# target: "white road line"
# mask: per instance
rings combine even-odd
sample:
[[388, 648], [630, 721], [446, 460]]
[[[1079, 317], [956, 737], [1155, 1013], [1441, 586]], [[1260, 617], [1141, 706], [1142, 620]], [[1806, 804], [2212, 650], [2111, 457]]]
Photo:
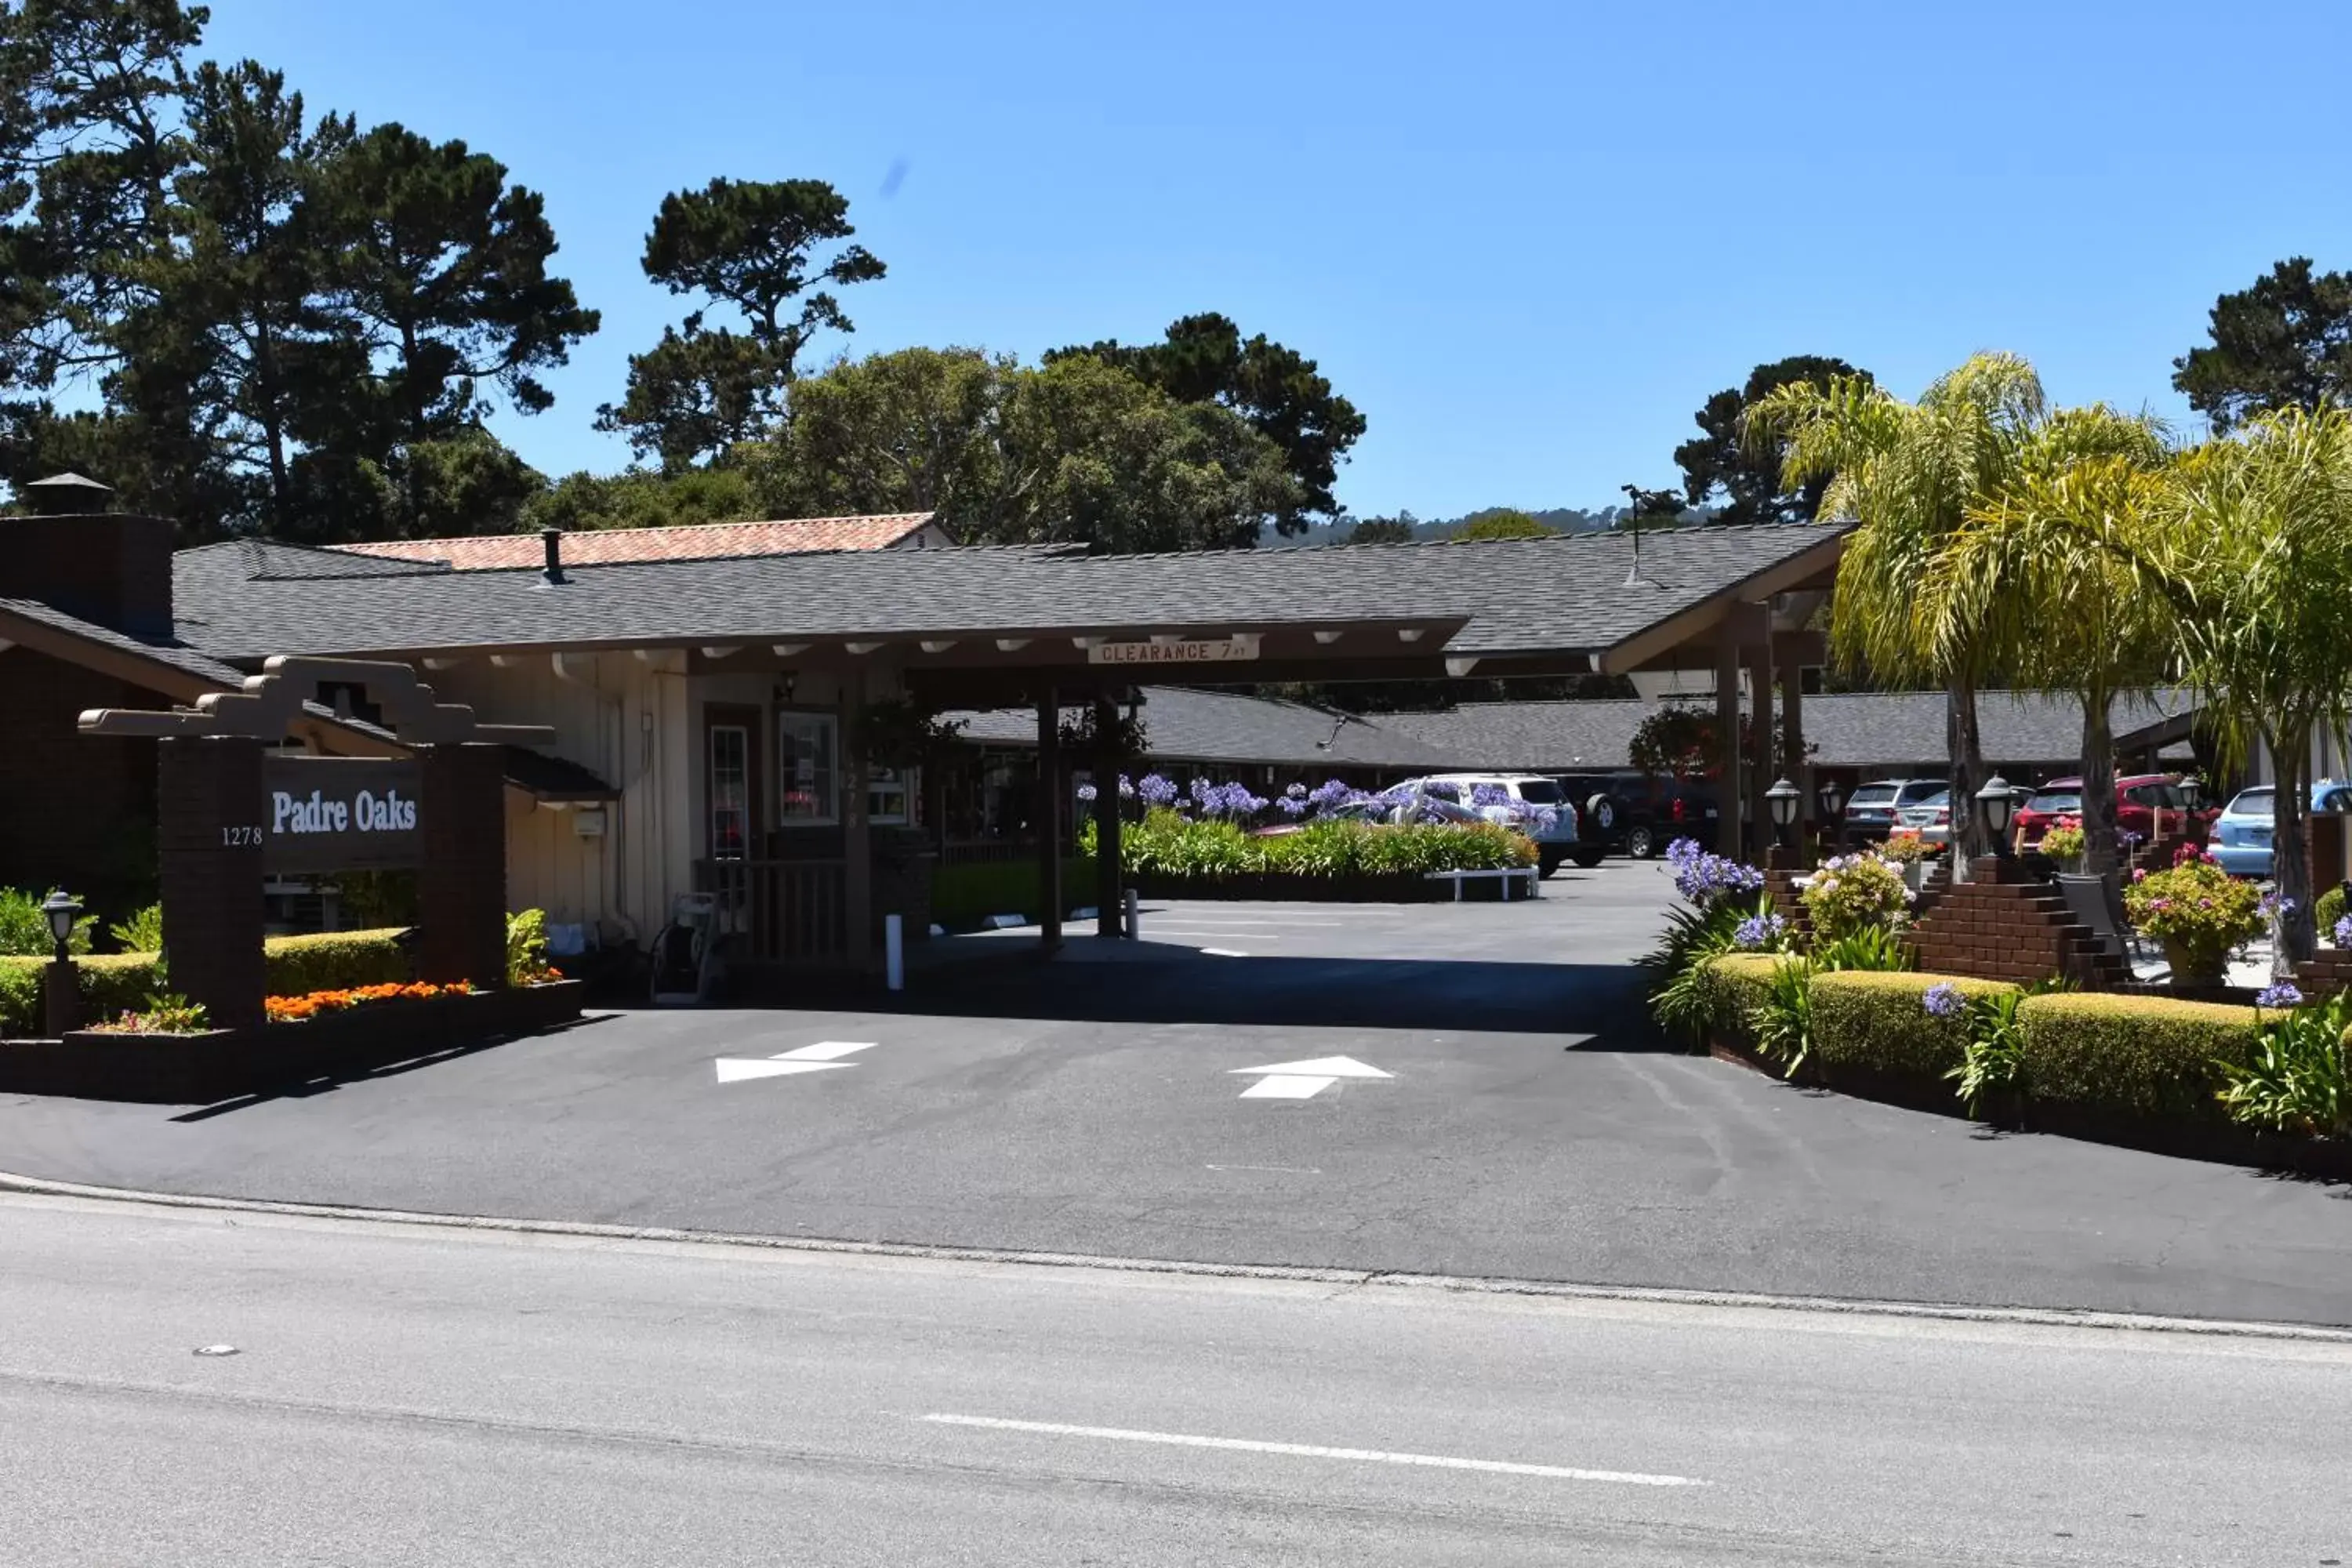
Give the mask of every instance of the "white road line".
[[932, 1412], [919, 1418], [926, 1423], [982, 1429], [1345, 1461], [1376, 1463], [1559, 1479], [1654, 1487], [1706, 1486], [1712, 1483], [1692, 1478], [1506, 1461], [1113, 1428]]
[[1165, 936], [1210, 937], [1234, 937], [1261, 942], [1277, 942], [1284, 939], [1275, 933], [1231, 931], [1224, 928], [1161, 926], [1155, 924], [1150, 929], [1149, 939], [1153, 940]]
[[1234, 958], [1243, 958], [1249, 955], [1245, 952], [1222, 948], [1208, 947], [1198, 950], [1206, 955]]
[[1242, 1093], [1239, 1098], [1265, 1098], [1297, 1100], [1309, 1099], [1338, 1081], [1335, 1078], [1318, 1076], [1272, 1075], [1262, 1079]]

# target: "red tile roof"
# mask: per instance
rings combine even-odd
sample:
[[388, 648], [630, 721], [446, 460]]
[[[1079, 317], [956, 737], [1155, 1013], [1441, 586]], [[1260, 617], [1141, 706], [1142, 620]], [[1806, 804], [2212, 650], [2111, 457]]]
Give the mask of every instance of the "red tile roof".
[[[932, 513], [912, 513], [572, 531], [564, 534], [561, 552], [566, 566], [882, 550], [899, 542], [930, 522]], [[458, 571], [537, 568], [544, 560], [543, 543], [536, 533], [366, 542], [335, 547], [346, 552], [415, 561], [443, 562]]]

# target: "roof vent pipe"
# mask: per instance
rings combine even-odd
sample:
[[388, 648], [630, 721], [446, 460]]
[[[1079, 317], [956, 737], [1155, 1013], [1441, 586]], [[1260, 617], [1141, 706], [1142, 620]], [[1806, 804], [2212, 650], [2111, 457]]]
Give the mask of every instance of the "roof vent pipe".
[[562, 530], [553, 527], [546, 527], [540, 531], [544, 551], [543, 581], [550, 584], [560, 584], [566, 581], [562, 562]]

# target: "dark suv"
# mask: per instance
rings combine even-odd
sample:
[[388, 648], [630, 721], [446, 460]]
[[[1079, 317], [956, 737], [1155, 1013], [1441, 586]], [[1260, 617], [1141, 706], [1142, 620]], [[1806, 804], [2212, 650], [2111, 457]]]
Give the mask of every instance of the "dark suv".
[[1900, 812], [1948, 789], [1949, 781], [1944, 779], [1875, 780], [1857, 786], [1847, 801], [1843, 817], [1844, 829], [1849, 837], [1858, 842], [1883, 841], [1898, 824]]
[[1558, 775], [1563, 794], [1580, 812], [1580, 837], [1601, 843], [1607, 850], [1640, 859], [1657, 857], [1675, 837], [1692, 836], [1712, 840], [1706, 826], [1715, 821], [1717, 807], [1711, 787], [1703, 782], [1650, 775], [1633, 770]]

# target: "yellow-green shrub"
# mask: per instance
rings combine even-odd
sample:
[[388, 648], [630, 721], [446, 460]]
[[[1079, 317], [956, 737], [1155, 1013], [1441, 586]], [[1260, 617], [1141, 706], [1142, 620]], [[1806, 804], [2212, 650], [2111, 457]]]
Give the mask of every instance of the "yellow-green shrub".
[[2062, 993], [2027, 998], [2019, 1008], [2026, 1079], [2034, 1100], [2132, 1116], [2179, 1114], [2222, 1118], [2215, 1096], [2224, 1082], [2216, 1059], [2244, 1065], [2255, 1041], [2255, 1013], [2251, 1007], [2184, 1001], [2160, 996], [2090, 993]]
[[1962, 1064], [1970, 1035], [1970, 1017], [1966, 1011], [1948, 1018], [1929, 1014], [1923, 1003], [1927, 990], [1947, 984], [1969, 999], [2016, 991], [2017, 987], [2000, 983], [1909, 972], [1837, 971], [1818, 973], [1810, 984], [1814, 1058], [1825, 1068], [1849, 1067], [1884, 1073], [1939, 1079]]
[[1748, 1015], [1768, 996], [1774, 973], [1789, 955], [1769, 952], [1732, 952], [1704, 961], [1713, 1000], [1713, 1014], [1720, 1027], [1733, 1037], [1745, 1039], [1748, 1032]]
[[[346, 989], [362, 985], [405, 982], [414, 978], [412, 956], [400, 940], [405, 933], [399, 928], [323, 933], [272, 938], [265, 942], [266, 987], [270, 995], [299, 995], [320, 990]], [[478, 984], [492, 984], [498, 977], [483, 976]]]
[[[74, 958], [82, 1019], [87, 1022], [110, 1020], [124, 1011], [142, 1007], [159, 988], [158, 969], [154, 954], [83, 955]], [[49, 960], [26, 956], [0, 956], [0, 1037], [37, 1037], [44, 1032], [45, 1012], [42, 973]]]

